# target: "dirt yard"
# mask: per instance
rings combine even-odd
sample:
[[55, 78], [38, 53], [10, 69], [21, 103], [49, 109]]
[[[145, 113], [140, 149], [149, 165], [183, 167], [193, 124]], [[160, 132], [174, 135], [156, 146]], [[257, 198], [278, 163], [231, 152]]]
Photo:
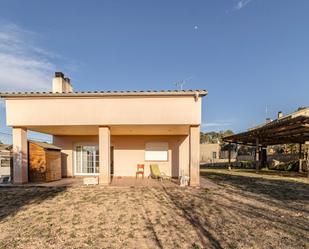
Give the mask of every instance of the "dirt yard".
[[289, 179], [281, 178], [274, 179], [261, 176], [234, 174], [230, 174], [226, 171], [202, 170], [203, 179], [201, 188], [159, 187], [154, 188], [142, 187], [112, 187], [108, 188], [83, 186], [67, 188], [61, 187], [42, 187], [0, 188], [0, 248], [114, 248], [294, 248], [309, 248], [309, 185], [305, 182], [294, 182]]

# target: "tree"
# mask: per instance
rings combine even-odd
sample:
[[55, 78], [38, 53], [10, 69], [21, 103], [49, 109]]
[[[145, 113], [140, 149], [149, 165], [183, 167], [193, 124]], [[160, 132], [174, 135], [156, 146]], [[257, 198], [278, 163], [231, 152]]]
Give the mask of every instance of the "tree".
[[217, 132], [213, 131], [209, 132], [201, 132], [200, 135], [200, 142], [201, 144], [208, 143], [223, 143], [223, 137], [229, 136], [234, 134], [235, 133], [231, 130], [227, 130], [225, 131], [221, 131]]

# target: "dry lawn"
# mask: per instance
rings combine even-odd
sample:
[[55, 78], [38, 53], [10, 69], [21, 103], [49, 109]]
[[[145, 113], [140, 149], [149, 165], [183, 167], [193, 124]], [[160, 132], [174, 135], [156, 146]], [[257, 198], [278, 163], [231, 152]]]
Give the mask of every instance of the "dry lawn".
[[151, 188], [143, 187], [125, 188], [109, 187], [111, 188], [81, 186], [68, 188], [58, 187], [49, 188], [41, 187], [0, 188], [0, 248], [110, 248], [294, 248], [309, 248], [309, 187], [308, 183], [294, 182], [283, 179], [269, 179], [258, 176], [231, 175], [225, 172], [207, 170], [202, 172], [203, 178], [203, 188], [189, 188], [169, 187]]

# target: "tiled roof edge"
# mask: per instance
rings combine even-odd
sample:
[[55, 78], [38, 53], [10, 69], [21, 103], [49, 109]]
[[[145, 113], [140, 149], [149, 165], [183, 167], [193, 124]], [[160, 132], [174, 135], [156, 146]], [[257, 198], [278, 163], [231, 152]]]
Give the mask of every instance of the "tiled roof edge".
[[172, 95], [170, 96], [177, 95], [193, 95], [197, 94], [200, 96], [204, 96], [208, 94], [207, 90], [157, 90], [159, 91], [152, 90], [146, 91], [148, 90], [144, 91], [82, 91], [66, 93], [41, 92], [4, 92], [0, 93], [0, 97], [4, 98], [9, 97], [37, 97], [42, 96], [55, 97], [59, 97], [86, 96], [84, 97], [91, 96], [146, 96], [159, 95], [157, 96], [164, 95]]

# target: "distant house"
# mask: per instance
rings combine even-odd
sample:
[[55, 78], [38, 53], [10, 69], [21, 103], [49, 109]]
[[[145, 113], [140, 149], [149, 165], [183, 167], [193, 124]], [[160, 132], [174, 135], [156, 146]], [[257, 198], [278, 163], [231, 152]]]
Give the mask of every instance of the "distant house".
[[145, 176], [150, 174], [149, 164], [154, 163], [159, 165], [161, 171], [170, 176], [177, 177], [183, 174], [189, 176], [191, 186], [199, 185], [199, 163], [200, 159], [199, 150], [202, 98], [208, 92], [204, 90], [137, 91], [74, 92], [69, 79], [59, 72], [54, 75], [52, 92], [2, 93], [1, 97], [5, 99], [7, 125], [13, 127], [14, 182], [19, 183], [24, 183], [28, 181], [27, 131], [30, 130], [49, 134], [53, 136], [53, 144], [62, 148], [61, 159], [61, 177], [88, 176], [98, 177], [100, 184], [109, 184], [112, 176], [135, 176], [137, 164], [145, 164]]
[[[9, 179], [11, 175], [11, 165], [12, 147], [11, 145], [1, 144], [0, 145], [0, 177], [2, 180], [5, 176], [6, 177]], [[0, 180], [1, 183], [3, 181], [1, 180]]]
[[205, 144], [201, 144], [200, 147], [200, 161], [203, 163], [213, 163], [217, 161], [220, 157], [220, 154], [221, 148], [219, 143], [207, 143]]

